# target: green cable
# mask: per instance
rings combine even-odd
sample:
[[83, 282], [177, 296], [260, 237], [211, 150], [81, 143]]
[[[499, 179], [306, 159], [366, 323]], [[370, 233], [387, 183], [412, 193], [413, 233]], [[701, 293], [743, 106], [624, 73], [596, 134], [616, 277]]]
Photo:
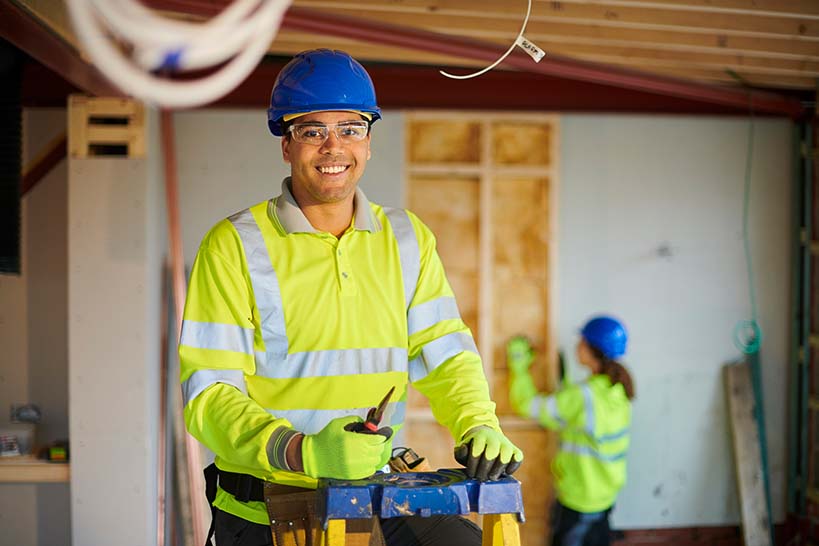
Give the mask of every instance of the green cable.
[[759, 351], [762, 339], [762, 331], [757, 320], [757, 309], [755, 293], [755, 284], [748, 231], [751, 174], [754, 142], [754, 119], [753, 112], [751, 112], [747, 149], [745, 172], [743, 207], [743, 240], [751, 307], [751, 319], [739, 321], [734, 327], [733, 338], [735, 346], [745, 354], [753, 354]]
[[739, 321], [735, 326], [733, 334], [735, 346], [749, 357], [749, 365], [755, 402], [754, 409], [754, 415], [757, 425], [766, 504], [768, 517], [768, 531], [771, 538], [771, 544], [775, 543], [771, 520], [772, 510], [767, 449], [767, 437], [764, 417], [761, 366], [759, 353], [762, 339], [762, 331], [757, 321], [757, 306], [755, 294], [755, 284], [748, 231], [751, 172], [754, 140], [754, 115], [751, 107], [746, 161], [743, 206], [743, 240], [748, 280], [751, 309], [751, 319]]

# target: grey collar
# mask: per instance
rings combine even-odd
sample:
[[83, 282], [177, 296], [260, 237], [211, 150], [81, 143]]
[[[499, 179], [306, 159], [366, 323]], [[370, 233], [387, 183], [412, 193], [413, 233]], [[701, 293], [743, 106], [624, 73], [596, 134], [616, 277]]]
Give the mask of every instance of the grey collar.
[[[282, 193], [275, 202], [275, 215], [287, 234], [298, 233], [319, 233], [316, 229], [312, 226], [300, 208], [291, 191], [291, 177], [286, 177], [282, 183]], [[383, 228], [371, 209], [369, 201], [362, 190], [357, 187], [354, 199], [354, 229], [375, 233]]]

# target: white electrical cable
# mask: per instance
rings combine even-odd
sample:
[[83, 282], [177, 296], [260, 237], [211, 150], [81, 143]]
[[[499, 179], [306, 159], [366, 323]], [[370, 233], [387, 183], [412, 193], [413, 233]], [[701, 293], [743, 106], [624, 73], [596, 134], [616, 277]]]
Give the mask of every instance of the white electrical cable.
[[[66, 0], [74, 26], [86, 52], [101, 72], [126, 93], [163, 107], [184, 108], [199, 106], [214, 101], [234, 89], [255, 67], [267, 51], [292, 0], [237, 0], [206, 23], [193, 23], [168, 19], [157, 15], [134, 0]], [[215, 73], [198, 80], [172, 80], [151, 74], [153, 70], [164, 69], [175, 72], [200, 69], [223, 64]], [[130, 56], [124, 53], [119, 43], [127, 44], [132, 52]]]
[[[528, 0], [528, 5], [526, 15], [521, 28], [516, 38], [506, 52], [492, 64], [479, 71], [465, 75], [454, 75], [442, 70], [438, 71], [445, 76], [454, 79], [469, 79], [483, 74], [492, 69], [504, 60], [514, 49], [517, 45], [522, 45], [522, 41], [526, 41], [523, 35], [530, 16], [532, 4], [532, 0]], [[537, 63], [541, 58], [536, 58]], [[542, 59], [542, 54], [540, 56]]]

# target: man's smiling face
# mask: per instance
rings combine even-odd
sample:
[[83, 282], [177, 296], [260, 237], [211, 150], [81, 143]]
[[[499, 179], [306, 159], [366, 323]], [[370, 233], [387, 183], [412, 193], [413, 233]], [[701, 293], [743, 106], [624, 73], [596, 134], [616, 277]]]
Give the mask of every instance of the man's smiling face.
[[[296, 142], [291, 134], [282, 139], [282, 147], [283, 159], [291, 165], [292, 190], [301, 207], [312, 205], [342, 202], [353, 197], [358, 182], [364, 171], [367, 161], [370, 157], [370, 134], [360, 141], [340, 141], [333, 131], [329, 131], [328, 138], [320, 145]], [[352, 112], [334, 111], [309, 113], [294, 120], [295, 124], [331, 125], [346, 122], [362, 121], [362, 117]]]

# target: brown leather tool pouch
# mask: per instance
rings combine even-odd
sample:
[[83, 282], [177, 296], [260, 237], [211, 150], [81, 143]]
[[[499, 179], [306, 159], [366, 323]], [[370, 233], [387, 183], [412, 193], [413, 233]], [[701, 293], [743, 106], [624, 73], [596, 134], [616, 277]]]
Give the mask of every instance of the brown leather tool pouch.
[[[271, 534], [274, 546], [320, 546], [321, 523], [317, 515], [317, 504], [318, 496], [317, 491], [265, 482], [264, 487], [264, 497], [270, 521]], [[346, 520], [346, 546], [385, 546], [378, 518]]]

